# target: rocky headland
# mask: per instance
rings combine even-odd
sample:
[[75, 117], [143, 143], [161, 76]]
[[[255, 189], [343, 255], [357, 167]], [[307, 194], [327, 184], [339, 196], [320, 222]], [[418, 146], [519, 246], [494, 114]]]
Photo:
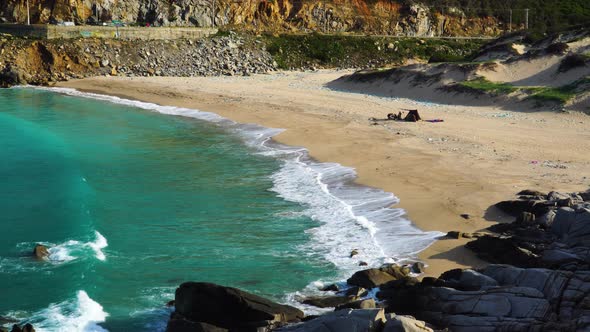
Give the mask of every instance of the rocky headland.
[[496, 224], [481, 232], [470, 234], [451, 232], [446, 236], [472, 238], [467, 247], [492, 264], [482, 269], [456, 269], [447, 271], [437, 278], [429, 277], [415, 278], [421, 267], [418, 263], [412, 267], [390, 264], [357, 272], [348, 279], [344, 287], [334, 284], [324, 288], [325, 296], [301, 299], [304, 304], [320, 307], [335, 307], [335, 311], [319, 316], [306, 316], [295, 308], [274, 303], [240, 290], [207, 283], [185, 283], [176, 290], [175, 310], [169, 322], [167, 331], [340, 331], [430, 331], [446, 329], [452, 331], [590, 331], [590, 191], [566, 194], [555, 192], [545, 193], [527, 190], [519, 193], [517, 199], [500, 202], [494, 207], [516, 217], [513, 222]]
[[104, 75], [145, 76], [176, 76], [180, 77], [230, 75], [248, 75], [254, 73], [264, 73], [275, 70], [276, 64], [269, 53], [252, 41], [230, 35], [222, 37], [194, 40], [163, 40], [159, 41], [86, 39], [66, 40], [35, 40], [4, 38], [0, 39], [0, 87], [25, 84], [44, 85], [58, 81]]

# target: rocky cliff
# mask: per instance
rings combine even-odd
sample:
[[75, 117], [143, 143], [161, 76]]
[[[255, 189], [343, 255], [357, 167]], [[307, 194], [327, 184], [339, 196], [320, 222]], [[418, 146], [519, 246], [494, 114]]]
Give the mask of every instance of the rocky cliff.
[[[249, 30], [284, 31], [359, 32], [411, 36], [456, 36], [497, 35], [503, 31], [503, 25], [494, 17], [468, 17], [460, 10], [446, 10], [444, 14], [431, 10], [423, 5], [397, 1], [332, 0], [328, 2], [315, 0], [107, 0], [30, 0], [31, 23], [47, 23], [59, 21], [73, 21], [77, 24], [103, 22], [118, 20], [131, 24], [166, 26], [230, 26]], [[0, 20], [7, 22], [26, 22], [27, 10], [25, 2], [21, 0], [5, 0], [0, 3]]]

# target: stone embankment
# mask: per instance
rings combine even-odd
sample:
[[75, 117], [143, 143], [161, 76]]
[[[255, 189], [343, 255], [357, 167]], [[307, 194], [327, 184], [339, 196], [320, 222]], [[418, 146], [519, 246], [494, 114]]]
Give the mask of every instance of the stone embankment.
[[249, 75], [253, 73], [264, 73], [275, 70], [275, 64], [270, 54], [253, 40], [247, 40], [231, 35], [231, 36], [194, 40], [156, 40], [152, 41], [130, 40], [79, 39], [75, 40], [37, 40], [0, 38], [0, 87], [25, 84], [44, 85], [54, 82], [100, 75], [145, 76], [181, 76]]
[[475, 238], [466, 246], [493, 263], [482, 270], [458, 269], [447, 271], [437, 278], [427, 277], [420, 281], [415, 276], [420, 270], [420, 264], [411, 267], [391, 264], [359, 271], [349, 278], [344, 289], [336, 284], [325, 287], [326, 296], [301, 299], [304, 304], [320, 307], [335, 307], [335, 311], [321, 316], [303, 316], [297, 309], [272, 303], [236, 289], [201, 283], [185, 283], [176, 291], [176, 309], [168, 326], [168, 332], [188, 331], [189, 326], [201, 331], [336, 331], [340, 332], [357, 331], [387, 332], [400, 331], [433, 331], [439, 329], [454, 331], [590, 331], [590, 191], [568, 194], [553, 192], [547, 194], [528, 190], [520, 193], [518, 199], [498, 203], [497, 207], [518, 218], [514, 222], [494, 225], [484, 232], [473, 234], [451, 232], [448, 236]]

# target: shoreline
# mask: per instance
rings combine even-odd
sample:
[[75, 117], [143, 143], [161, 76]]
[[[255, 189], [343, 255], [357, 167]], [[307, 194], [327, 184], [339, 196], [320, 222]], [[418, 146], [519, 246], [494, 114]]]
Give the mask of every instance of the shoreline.
[[[393, 207], [404, 209], [409, 220], [422, 230], [475, 232], [491, 225], [491, 220], [502, 221], [503, 215], [487, 208], [498, 201], [510, 198], [519, 189], [568, 190], [581, 187], [569, 168], [549, 170], [568, 174], [564, 177], [553, 177], [541, 185], [539, 174], [527, 174], [527, 167], [511, 167], [501, 170], [484, 158], [484, 166], [471, 164], [469, 159], [440, 149], [431, 139], [425, 140], [421, 136], [431, 136], [433, 129], [444, 128], [446, 124], [414, 123], [388, 123], [373, 126], [367, 119], [371, 117], [382, 117], [392, 108], [417, 107], [413, 101], [395, 100], [324, 89], [324, 84], [347, 72], [323, 71], [319, 73], [283, 72], [239, 78], [232, 77], [166, 78], [110, 78], [100, 77], [60, 83], [59, 87], [75, 88], [81, 91], [99, 93], [164, 105], [192, 108], [215, 113], [240, 123], [253, 123], [272, 128], [283, 128], [287, 130], [272, 138], [279, 143], [294, 146], [305, 146], [312, 158], [324, 162], [333, 162], [355, 168], [357, 175], [356, 183], [392, 192], [401, 202]], [[443, 238], [418, 254], [418, 258], [428, 264], [425, 275], [436, 276], [452, 268], [481, 267], [487, 265], [462, 245], [469, 239], [454, 240]], [[462, 122], [452, 112], [477, 117], [482, 115], [467, 114], [465, 107], [443, 105], [419, 104], [420, 113], [428, 117], [441, 116]], [[480, 172], [494, 170], [502, 179], [490, 179]], [[588, 169], [588, 156], [574, 162]], [[497, 126], [498, 119], [488, 118], [484, 121], [486, 125]], [[465, 148], [473, 142], [459, 140], [457, 149]], [[479, 110], [485, 114], [499, 110], [487, 108]], [[589, 125], [582, 120], [581, 134]], [[445, 133], [450, 134], [459, 128], [449, 128]], [[472, 218], [462, 219], [460, 214], [469, 214]], [[556, 114], [544, 114], [545, 117], [554, 118]], [[520, 124], [528, 129], [530, 122]], [[345, 101], [346, 107], [339, 106]]]

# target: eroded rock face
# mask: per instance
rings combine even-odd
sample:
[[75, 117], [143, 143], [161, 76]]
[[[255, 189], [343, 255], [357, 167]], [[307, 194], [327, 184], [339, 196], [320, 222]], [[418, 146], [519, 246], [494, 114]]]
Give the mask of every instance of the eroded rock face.
[[102, 75], [137, 76], [169, 76], [188, 77], [193, 76], [248, 75], [256, 73], [266, 73], [276, 69], [276, 64], [269, 53], [253, 42], [233, 35], [226, 37], [221, 37], [202, 40], [156, 40], [148, 41], [87, 39], [67, 40], [45, 40], [41, 41], [21, 40], [0, 41], [0, 67], [0, 88], [23, 84], [44, 85], [73, 78], [79, 78]]
[[[313, 0], [302, 2], [292, 0], [276, 1], [240, 2], [225, 0], [213, 2], [206, 0], [123, 0], [119, 1], [105, 0], [30, 0], [31, 22], [43, 24], [62, 21], [75, 21], [77, 25], [89, 22], [108, 22], [118, 20], [128, 23], [149, 24], [153, 26], [193, 26], [202, 27], [230, 25], [252, 30], [345, 32], [350, 31], [412, 36], [465, 35], [497, 35], [501, 33], [498, 19], [491, 17], [473, 17], [466, 20], [463, 12], [442, 14], [433, 12], [428, 8], [417, 3], [407, 4], [398, 2], [378, 1], [370, 2], [347, 0], [336, 3]], [[10, 22], [25, 22], [27, 17], [26, 7], [21, 0], [5, 0], [0, 3], [0, 17], [4, 17]]]
[[[181, 324], [173, 320], [187, 320], [193, 322], [201, 322], [213, 325], [220, 328], [253, 331], [260, 327], [279, 326], [289, 322], [297, 322], [304, 317], [304, 313], [293, 307], [279, 304], [253, 294], [234, 288], [222, 286], [210, 283], [198, 282], [188, 282], [183, 284], [176, 290], [175, 301], [175, 313], [170, 321], [168, 331], [177, 331], [172, 328]], [[182, 322], [183, 326], [189, 323]]]

